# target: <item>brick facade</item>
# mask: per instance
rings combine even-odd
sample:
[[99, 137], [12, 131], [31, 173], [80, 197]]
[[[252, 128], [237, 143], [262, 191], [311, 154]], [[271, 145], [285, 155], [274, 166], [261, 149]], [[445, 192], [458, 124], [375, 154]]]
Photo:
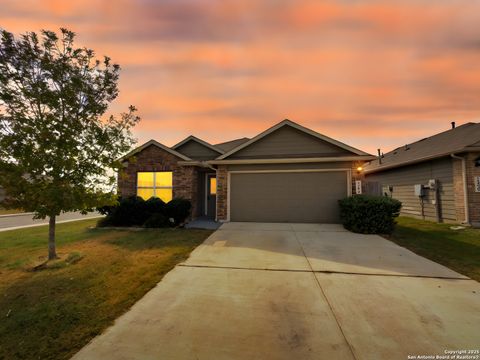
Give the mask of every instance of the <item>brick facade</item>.
[[480, 227], [480, 192], [475, 192], [475, 186], [474, 179], [476, 176], [480, 176], [480, 167], [475, 167], [475, 161], [480, 155], [480, 151], [475, 153], [468, 153], [466, 156], [466, 163], [467, 185], [468, 193], [469, 211], [469, 215], [471, 224], [477, 227]]
[[179, 158], [172, 154], [154, 145], [151, 145], [135, 155], [128, 160], [127, 165], [118, 175], [118, 191], [121, 196], [127, 196], [136, 195], [137, 179], [137, 172], [172, 171], [173, 193], [174, 198], [183, 198], [191, 201], [192, 205], [192, 214], [197, 214], [198, 196], [198, 172], [196, 168], [192, 166], [178, 166]]
[[464, 193], [462, 161], [459, 159], [452, 159], [453, 175], [453, 187], [455, 203], [455, 210], [457, 222], [464, 222], [465, 218]]
[[[477, 227], [480, 227], [480, 192], [475, 192], [475, 186], [474, 179], [476, 176], [480, 176], [480, 167], [475, 167], [475, 160], [480, 156], [480, 152], [473, 153], [473, 152], [460, 155], [466, 159], [467, 196], [468, 200], [469, 219], [471, 224]], [[453, 176], [456, 212], [458, 221], [464, 221], [465, 217], [464, 194], [462, 161], [460, 160], [454, 159], [453, 164]]]
[[228, 214], [228, 203], [227, 205], [228, 197], [228, 174], [226, 165], [219, 165], [217, 169], [217, 193], [216, 198], [217, 204], [216, 208], [217, 214], [217, 221], [226, 221]]

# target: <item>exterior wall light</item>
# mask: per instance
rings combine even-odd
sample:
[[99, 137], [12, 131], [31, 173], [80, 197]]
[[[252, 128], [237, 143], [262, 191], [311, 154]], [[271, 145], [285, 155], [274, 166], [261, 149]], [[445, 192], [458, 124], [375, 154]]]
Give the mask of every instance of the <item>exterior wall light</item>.
[[363, 171], [363, 167], [362, 166], [358, 166], [356, 170], [359, 172], [362, 172]]

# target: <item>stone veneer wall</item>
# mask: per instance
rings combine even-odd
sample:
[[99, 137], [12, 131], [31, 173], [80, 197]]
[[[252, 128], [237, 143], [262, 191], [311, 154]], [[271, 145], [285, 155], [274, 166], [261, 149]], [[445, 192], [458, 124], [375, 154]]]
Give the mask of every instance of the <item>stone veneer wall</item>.
[[455, 203], [455, 208], [456, 218], [457, 222], [463, 222], [465, 219], [464, 193], [463, 179], [462, 172], [462, 161], [458, 159], [452, 159], [453, 175], [453, 187]]
[[[468, 199], [469, 215], [470, 223], [475, 226], [480, 228], [480, 192], [475, 192], [475, 186], [474, 179], [476, 176], [480, 176], [480, 167], [475, 167], [474, 160], [480, 156], [480, 152], [462, 154], [461, 156], [465, 157], [466, 161], [467, 195]], [[454, 159], [453, 163], [454, 185], [456, 211], [458, 220], [462, 222], [465, 218], [464, 199], [464, 193], [462, 171], [462, 161]]]
[[219, 165], [217, 169], [217, 186], [216, 203], [217, 221], [227, 221], [227, 214], [228, 180], [227, 165]]
[[180, 197], [190, 200], [192, 204], [192, 214], [197, 214], [198, 196], [198, 170], [193, 166], [178, 166], [179, 158], [172, 154], [154, 145], [151, 145], [130, 158], [126, 167], [118, 174], [118, 191], [121, 196], [130, 196], [136, 194], [137, 172], [162, 171], [172, 171], [173, 175], [173, 198]]

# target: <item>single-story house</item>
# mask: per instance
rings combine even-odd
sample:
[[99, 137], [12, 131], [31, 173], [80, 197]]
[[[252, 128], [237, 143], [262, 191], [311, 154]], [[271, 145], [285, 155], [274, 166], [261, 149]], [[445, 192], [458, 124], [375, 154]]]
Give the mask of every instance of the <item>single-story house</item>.
[[401, 214], [408, 216], [441, 222], [455, 222], [469, 224], [475, 226], [480, 226], [480, 123], [467, 123], [457, 127], [452, 122], [452, 128], [446, 131], [401, 147], [382, 155], [364, 167], [365, 179], [368, 185], [377, 184], [376, 188], [383, 194], [400, 200], [403, 204]]
[[155, 196], [167, 202], [174, 197], [181, 197], [192, 201], [192, 218], [207, 217], [221, 221], [302, 222], [315, 222], [334, 223], [339, 221], [338, 200], [352, 194], [356, 180], [362, 177], [361, 168], [366, 161], [373, 160], [374, 156], [302, 126], [289, 120], [285, 120], [250, 139], [244, 138], [213, 145], [194, 136], [190, 136], [170, 148], [152, 139], [121, 158], [124, 167], [118, 176], [118, 189], [121, 196], [138, 195], [145, 199]]

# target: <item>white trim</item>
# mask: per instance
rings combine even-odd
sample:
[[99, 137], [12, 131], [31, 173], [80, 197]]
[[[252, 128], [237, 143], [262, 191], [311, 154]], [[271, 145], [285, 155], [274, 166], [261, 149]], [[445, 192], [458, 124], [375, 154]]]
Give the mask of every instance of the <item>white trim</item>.
[[322, 140], [354, 153], [358, 155], [363, 155], [368, 156], [369, 154], [360, 150], [347, 145], [341, 142], [309, 129], [287, 119], [286, 119], [281, 122], [268, 129], [254, 137], [248, 141], [240, 145], [219, 157], [216, 159], [222, 160], [244, 148], [256, 142], [266, 136], [279, 129], [284, 126], [289, 126], [308, 134]]
[[219, 165], [223, 164], [227, 165], [232, 164], [268, 164], [291, 163], [312, 163], [335, 162], [370, 161], [376, 159], [376, 157], [372, 155], [368, 155], [364, 156], [347, 156], [337, 157], [303, 158], [292, 158], [270, 159], [237, 159], [217, 160], [219, 159], [205, 161], [208, 164], [215, 165]]
[[119, 161], [123, 161], [141, 151], [151, 145], [157, 146], [159, 148], [186, 161], [193, 161], [190, 158], [160, 143], [155, 140], [152, 139], [140, 146], [131, 151], [119, 159]]
[[231, 201], [231, 174], [244, 173], [302, 173], [325, 172], [334, 172], [345, 171], [347, 176], [346, 175], [347, 185], [347, 196], [352, 196], [352, 169], [348, 168], [338, 168], [336, 169], [303, 169], [281, 170], [235, 170], [227, 172], [227, 216], [226, 222], [230, 222], [230, 217], [231, 213], [230, 209]]
[[200, 144], [220, 154], [222, 154], [225, 152], [222, 150], [217, 148], [203, 140], [196, 137], [192, 135], [191, 135], [186, 138], [170, 148], [172, 149], [176, 149], [189, 141], [195, 141]]

